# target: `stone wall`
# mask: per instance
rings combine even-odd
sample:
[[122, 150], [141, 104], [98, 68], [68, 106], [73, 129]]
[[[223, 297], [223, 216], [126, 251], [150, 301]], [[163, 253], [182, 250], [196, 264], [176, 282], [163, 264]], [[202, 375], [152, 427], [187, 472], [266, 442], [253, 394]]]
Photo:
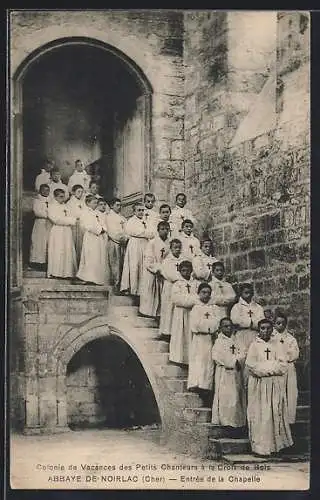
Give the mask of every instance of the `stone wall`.
[[310, 231], [309, 212], [309, 157], [310, 153], [309, 120], [309, 15], [302, 13], [286, 13], [186, 12], [185, 17], [185, 43], [184, 60], [186, 68], [185, 134], [186, 170], [186, 189], [193, 209], [198, 219], [198, 233], [206, 231], [213, 237], [216, 255], [225, 260], [228, 274], [232, 282], [254, 281], [257, 298], [268, 308], [282, 307], [288, 312], [290, 319], [289, 326], [295, 330], [302, 349], [309, 338], [309, 235]]

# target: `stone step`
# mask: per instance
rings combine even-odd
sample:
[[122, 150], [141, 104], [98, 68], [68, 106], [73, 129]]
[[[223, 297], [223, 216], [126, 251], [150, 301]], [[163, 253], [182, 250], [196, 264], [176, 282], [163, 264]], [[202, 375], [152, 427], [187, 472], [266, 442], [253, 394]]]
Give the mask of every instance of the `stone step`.
[[187, 408], [183, 409], [182, 414], [183, 417], [186, 421], [191, 422], [194, 424], [201, 423], [210, 422], [211, 418], [211, 409], [202, 407], [194, 408], [195, 407]]
[[132, 316], [132, 319], [130, 316], [130, 321], [135, 328], [153, 328], [158, 329], [158, 323], [156, 319], [136, 316]]
[[168, 353], [169, 349], [168, 343], [165, 342], [160, 340], [146, 340], [143, 345], [146, 351], [152, 353], [158, 352], [161, 353]]
[[[138, 338], [142, 345], [147, 341], [158, 341], [159, 337], [159, 331], [157, 328], [153, 328], [140, 326], [135, 327], [130, 323], [129, 322], [129, 326], [125, 325], [124, 324], [122, 328], [123, 328], [125, 332], [128, 328], [132, 329], [132, 332], [130, 332], [130, 337], [133, 337]], [[110, 317], [110, 322], [112, 322], [112, 317]]]
[[184, 408], [188, 408], [193, 407], [197, 408], [201, 405], [202, 401], [198, 394], [185, 392], [176, 392], [174, 395], [175, 402], [179, 407]]
[[179, 378], [171, 377], [173, 378], [167, 378], [166, 381], [167, 388], [174, 392], [185, 392], [187, 389], [187, 379]]
[[247, 438], [248, 436], [246, 428], [235, 428], [216, 425], [209, 422], [201, 422], [197, 424], [198, 428], [207, 433], [209, 438]]
[[155, 373], [159, 376], [162, 377], [167, 378], [165, 377], [172, 378], [172, 377], [179, 378], [185, 378], [186, 376], [186, 369], [177, 365], [172, 364], [169, 364], [165, 365], [155, 365], [154, 368]]
[[296, 415], [296, 419], [297, 421], [301, 420], [304, 421], [309, 419], [310, 417], [310, 406], [308, 405], [300, 405], [298, 406], [297, 407]]
[[311, 429], [309, 420], [297, 420], [291, 427], [293, 438], [299, 438], [301, 437], [310, 435]]
[[110, 303], [109, 304], [109, 311], [111, 314], [115, 314], [120, 316], [124, 318], [138, 317], [138, 306], [131, 306], [133, 305], [127, 306], [115, 306], [114, 304]]
[[236, 454], [251, 453], [251, 448], [250, 443], [248, 438], [222, 438], [218, 439], [214, 438], [209, 438], [209, 446], [207, 459], [211, 456], [221, 456], [225, 454]]
[[310, 435], [298, 436], [293, 436], [294, 443], [293, 446], [286, 451], [286, 454], [291, 455], [293, 454], [308, 453], [310, 452], [310, 441], [311, 443]]
[[133, 306], [138, 308], [139, 298], [134, 296], [126, 295], [111, 295], [110, 298], [110, 304], [114, 305], [115, 306]]
[[309, 405], [310, 403], [310, 391], [306, 391], [307, 390], [303, 391], [299, 391], [298, 396], [298, 405]]
[[169, 353], [155, 352], [153, 353], [148, 353], [148, 356], [150, 361], [153, 366], [158, 365], [167, 365], [169, 360]]

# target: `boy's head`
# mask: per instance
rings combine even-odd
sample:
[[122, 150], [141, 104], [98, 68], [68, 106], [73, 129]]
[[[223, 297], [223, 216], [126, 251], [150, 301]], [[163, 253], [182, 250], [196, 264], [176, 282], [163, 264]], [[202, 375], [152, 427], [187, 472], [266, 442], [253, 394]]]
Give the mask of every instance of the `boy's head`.
[[155, 195], [152, 193], [146, 193], [144, 196], [144, 204], [146, 208], [151, 209], [152, 209], [155, 203]]
[[192, 221], [188, 219], [185, 219], [182, 223], [181, 228], [184, 233], [189, 236], [193, 233], [192, 232], [194, 225]]
[[75, 161], [75, 170], [78, 172], [82, 172], [84, 171], [84, 167], [83, 162], [79, 159]]
[[157, 228], [158, 234], [159, 236], [163, 241], [167, 239], [170, 230], [170, 226], [169, 223], [165, 221], [162, 221], [158, 223]]
[[234, 326], [232, 320], [229, 318], [225, 317], [220, 320], [220, 328], [219, 328], [222, 333], [228, 337], [232, 337], [231, 336], [234, 331]]
[[46, 159], [44, 162], [43, 167], [44, 170], [48, 172], [51, 172], [54, 167], [54, 163], [53, 160]]
[[215, 278], [219, 280], [221, 280], [223, 277], [225, 273], [225, 268], [223, 262], [219, 262], [214, 262], [212, 265], [212, 273]]
[[176, 205], [182, 208], [186, 205], [187, 199], [185, 194], [183, 193], [178, 193], [176, 196]]
[[97, 182], [93, 180], [92, 180], [89, 185], [89, 189], [91, 194], [96, 195], [98, 194], [99, 190], [99, 186]]
[[143, 204], [142, 203], [138, 203], [134, 205], [134, 214], [140, 219], [142, 219], [144, 214], [144, 210], [145, 208]]
[[58, 168], [54, 168], [51, 170], [51, 174], [50, 174], [52, 181], [57, 183], [61, 181], [61, 174]]
[[83, 186], [79, 184], [77, 184], [72, 187], [72, 193], [79, 201], [82, 198], [84, 190]]
[[213, 244], [211, 239], [207, 238], [201, 241], [201, 249], [203, 253], [207, 256], [212, 256], [213, 250]]
[[253, 297], [254, 293], [254, 291], [253, 284], [249, 283], [244, 283], [240, 285], [240, 297], [248, 303], [250, 303]]
[[90, 194], [86, 196], [85, 201], [86, 205], [93, 210], [95, 210], [97, 207], [98, 203], [98, 199], [93, 195]]
[[103, 198], [99, 198], [97, 201], [97, 210], [103, 213], [107, 212], [106, 211], [106, 206], [107, 206], [106, 202]]
[[206, 304], [208, 303], [211, 297], [212, 291], [212, 290], [211, 286], [207, 283], [204, 282], [200, 284], [198, 288], [198, 294], [200, 301]]
[[41, 184], [39, 188], [39, 192], [41, 196], [46, 197], [48, 197], [50, 193], [50, 187], [46, 184]]
[[172, 239], [170, 243], [170, 247], [172, 255], [177, 258], [180, 257], [182, 249], [182, 244], [180, 240], [178, 239]]
[[189, 280], [191, 276], [193, 270], [192, 263], [189, 261], [185, 261], [187, 260], [183, 261], [179, 264], [179, 271], [181, 275], [184, 279]]
[[110, 207], [115, 213], [119, 214], [121, 210], [121, 200], [118, 198], [113, 198], [110, 202]]
[[274, 326], [276, 330], [280, 333], [281, 333], [286, 329], [288, 320], [287, 317], [287, 315], [282, 311], [276, 311], [274, 319]]
[[63, 204], [65, 201], [65, 193], [63, 189], [55, 189], [53, 193], [55, 199], [59, 204]]
[[263, 319], [258, 322], [258, 336], [267, 343], [270, 339], [273, 331], [273, 325], [271, 320], [265, 319]]
[[169, 221], [170, 216], [171, 212], [171, 207], [167, 204], [162, 204], [159, 209], [160, 218], [165, 221]]

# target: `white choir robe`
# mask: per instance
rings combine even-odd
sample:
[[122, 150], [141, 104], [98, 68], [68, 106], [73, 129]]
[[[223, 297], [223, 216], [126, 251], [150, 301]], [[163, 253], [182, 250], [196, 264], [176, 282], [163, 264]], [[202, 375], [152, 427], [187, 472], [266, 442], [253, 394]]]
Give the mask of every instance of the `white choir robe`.
[[222, 280], [218, 280], [215, 276], [211, 276], [213, 277], [209, 283], [212, 288], [212, 300], [211, 298], [212, 303], [219, 307], [221, 315], [221, 319], [224, 317], [228, 316], [228, 310], [229, 306], [235, 302], [236, 294], [231, 284], [227, 282]]
[[176, 229], [176, 231], [180, 233], [183, 221], [187, 219], [192, 221], [195, 225], [196, 221], [196, 220], [192, 213], [189, 209], [184, 207], [182, 208], [176, 205], [172, 210], [170, 217], [170, 219], [174, 225]]
[[257, 303], [253, 300], [249, 303], [245, 301], [240, 297], [238, 302], [234, 304], [231, 310], [230, 318], [235, 325], [238, 325], [239, 329], [236, 334], [239, 342], [243, 344], [244, 350], [247, 351], [252, 341], [256, 339], [258, 327], [258, 323], [260, 320], [265, 318], [264, 313], [262, 306]]
[[174, 238], [178, 238], [179, 240], [179, 235], [176, 230], [176, 228], [173, 223], [169, 220], [170, 221], [164, 221], [158, 216], [157, 218], [153, 218], [149, 223], [148, 227], [153, 233], [155, 237], [158, 234], [157, 227], [160, 222], [168, 222], [168, 223], [170, 227], [168, 237], [170, 241]]
[[142, 281], [142, 292], [140, 298], [140, 304], [139, 311], [143, 314], [148, 316], [159, 317], [160, 315], [161, 301], [161, 296], [163, 285], [163, 277], [160, 275], [161, 265], [164, 259], [169, 253], [170, 249], [169, 244], [169, 239], [164, 241], [157, 235], [154, 239], [149, 240], [145, 250], [144, 259], [144, 267]]
[[192, 336], [189, 357], [189, 368], [187, 385], [188, 389], [193, 388], [198, 388], [208, 390], [212, 390], [213, 385], [214, 367], [212, 356], [213, 337], [218, 329], [220, 320], [219, 313], [215, 305], [204, 304], [199, 299], [197, 304], [193, 306], [190, 315], [190, 328]]
[[41, 184], [45, 184], [49, 185], [51, 178], [50, 172], [48, 172], [44, 169], [41, 169], [41, 173], [36, 176], [35, 183], [35, 189], [38, 193], [40, 188]]
[[199, 255], [195, 256], [192, 260], [193, 270], [193, 276], [197, 279], [203, 281], [208, 281], [212, 274], [212, 264], [219, 261], [215, 257], [206, 255], [201, 251]]
[[102, 231], [102, 230], [106, 231], [106, 227], [101, 223], [101, 219], [95, 210], [88, 207], [83, 212], [80, 220], [80, 224], [84, 232], [81, 256], [77, 277], [84, 281], [94, 283], [98, 285], [103, 285], [107, 283], [107, 256], [106, 235]]
[[181, 275], [177, 267], [183, 260], [182, 256], [176, 257], [171, 253], [162, 262], [160, 271], [164, 279], [164, 282], [162, 291], [161, 300], [160, 321], [159, 328], [160, 334], [171, 335], [171, 328], [173, 309], [172, 299], [171, 295], [173, 283], [181, 279]]
[[148, 231], [146, 223], [135, 215], [133, 215], [127, 222], [124, 229], [125, 232], [129, 238], [125, 254], [120, 290], [124, 291], [128, 290], [131, 295], [141, 295], [142, 291], [142, 281], [144, 257], [145, 249], [149, 239], [153, 239], [153, 232]]
[[245, 356], [237, 342], [236, 336], [234, 334], [229, 337], [220, 332], [212, 349], [212, 358], [215, 363], [215, 389], [212, 410], [212, 423], [218, 425], [236, 427], [243, 427], [246, 423], [246, 392], [242, 377], [242, 370], [237, 370], [236, 365], [237, 360], [243, 366]]
[[155, 237], [157, 234], [157, 229], [156, 222], [158, 221], [159, 217], [159, 213], [155, 210], [144, 207], [144, 212], [143, 221], [146, 222], [147, 226], [147, 230], [150, 231], [154, 232]]
[[47, 274], [49, 278], [50, 276], [57, 277], [66, 278], [75, 276], [77, 264], [76, 261], [76, 254], [73, 240], [72, 229], [76, 222], [75, 218], [71, 216], [65, 204], [59, 204], [55, 199], [49, 204], [48, 211], [48, 218], [53, 224], [49, 234], [48, 249], [48, 263]]
[[66, 202], [69, 198], [69, 192], [67, 186], [62, 182], [54, 182], [51, 180], [48, 185], [49, 185], [50, 191], [49, 197], [53, 200], [54, 198], [54, 194], [53, 194], [56, 189], [61, 189], [64, 191], [65, 195], [65, 200]]
[[285, 360], [286, 356], [281, 344], [276, 342], [266, 342], [258, 337], [250, 346], [247, 354], [246, 365], [249, 373], [248, 388], [248, 396], [247, 416], [249, 436], [252, 451], [261, 455], [269, 455], [293, 444], [289, 423], [289, 419], [285, 387], [288, 364]]
[[86, 171], [78, 172], [79, 171], [74, 171], [74, 172], [70, 177], [68, 181], [68, 187], [67, 185], [70, 194], [74, 185], [81, 185], [83, 188], [85, 192], [87, 192], [89, 188], [91, 177]]
[[123, 265], [124, 252], [128, 237], [124, 231], [124, 227], [127, 221], [125, 217], [120, 214], [118, 214], [111, 208], [110, 211], [107, 215], [106, 220], [108, 236], [108, 246], [107, 251], [109, 284], [120, 288], [120, 282]]
[[169, 360], [178, 363], [189, 364], [189, 356], [192, 337], [189, 320], [190, 313], [192, 308], [198, 301], [197, 289], [198, 287], [198, 282], [192, 278], [188, 281], [180, 276], [180, 279], [173, 284], [171, 293], [172, 301], [174, 307], [172, 316], [171, 331], [171, 336], [169, 350]]
[[80, 220], [83, 213], [83, 211], [87, 209], [82, 200], [77, 199], [73, 194], [66, 204], [67, 207], [71, 215], [77, 219], [75, 226], [72, 227], [74, 242], [77, 258], [77, 266], [80, 262], [82, 246], [84, 233], [83, 229], [80, 224]]
[[49, 235], [52, 225], [51, 221], [48, 218], [48, 213], [49, 201], [48, 197], [44, 197], [41, 195], [39, 193], [33, 203], [33, 210], [35, 217], [35, 219], [32, 231], [31, 237], [30, 258], [30, 262], [35, 263], [43, 264], [47, 263], [48, 253], [48, 243]]
[[200, 243], [199, 239], [192, 235], [188, 236], [185, 233], [181, 232], [177, 238], [181, 241], [182, 245], [182, 250], [181, 254], [185, 257], [186, 260], [188, 260], [192, 261], [194, 257], [200, 254], [201, 254]]
[[297, 377], [296, 373], [295, 362], [299, 356], [299, 349], [298, 344], [294, 336], [286, 329], [281, 333], [274, 329], [273, 334], [271, 341], [280, 343], [286, 355], [286, 359], [288, 363], [288, 369], [286, 375], [286, 395], [288, 408], [289, 420], [290, 425], [296, 422], [296, 413], [298, 393], [297, 382]]

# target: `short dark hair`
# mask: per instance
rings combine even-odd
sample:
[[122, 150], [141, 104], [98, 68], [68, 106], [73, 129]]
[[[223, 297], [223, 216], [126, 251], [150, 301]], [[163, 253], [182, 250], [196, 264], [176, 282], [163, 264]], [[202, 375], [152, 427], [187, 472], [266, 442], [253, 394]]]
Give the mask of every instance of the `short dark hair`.
[[87, 195], [86, 195], [85, 199], [85, 203], [87, 204], [93, 200], [93, 199], [97, 199], [97, 197], [95, 195], [89, 194]]
[[260, 330], [260, 326], [263, 324], [268, 323], [272, 328], [273, 326], [273, 325], [272, 321], [266, 318], [264, 318], [260, 320], [257, 325]]
[[287, 314], [286, 314], [280, 309], [276, 309], [274, 315], [274, 320], [276, 320], [278, 318], [283, 318], [285, 321], [286, 326], [288, 322], [288, 319]]
[[160, 221], [157, 225], [157, 230], [158, 232], [161, 228], [165, 228], [169, 230], [170, 230], [170, 224], [166, 221]]
[[99, 184], [97, 181], [98, 180], [92, 179], [89, 184], [89, 188], [90, 187], [94, 184], [100, 185]]
[[194, 224], [190, 219], [184, 219], [181, 225], [181, 229], [182, 228], [188, 223], [192, 225], [193, 228]]
[[51, 169], [51, 174], [56, 173], [61, 173], [59, 168], [57, 167], [53, 167], [52, 171]]
[[155, 195], [153, 193], [149, 192], [147, 194], [146, 192], [144, 196], [144, 200], [145, 202], [147, 197], [152, 198], [155, 202]]
[[223, 262], [221, 261], [216, 261], [214, 262], [213, 262], [211, 266], [212, 268], [212, 270], [217, 266], [219, 265], [223, 267], [223, 270], [225, 270], [225, 266]]
[[63, 194], [65, 195], [65, 191], [63, 189], [59, 188], [58, 188], [54, 190], [53, 193], [54, 197], [55, 197], [62, 193]]
[[171, 214], [171, 208], [169, 204], [162, 204], [159, 208], [159, 212], [164, 208], [169, 208]]
[[115, 197], [111, 199], [109, 203], [111, 207], [114, 206], [115, 203], [117, 202], [121, 203], [121, 202], [120, 198]]
[[[171, 240], [170, 243], [170, 248], [172, 248], [172, 245], [175, 244], [180, 244], [178, 245], [182, 246], [182, 242], [179, 239], [175, 238]], [[169, 226], [170, 228], [170, 225]]]
[[197, 291], [199, 294], [201, 290], [205, 288], [209, 288], [212, 292], [212, 288], [209, 283], [205, 282], [201, 282], [198, 287]]
[[187, 197], [185, 193], [181, 192], [180, 192], [176, 195], [176, 199], [175, 197], [176, 201], [178, 197], [181, 196], [183, 196], [186, 200], [187, 198]]
[[221, 326], [223, 321], [227, 320], [231, 322], [233, 325], [233, 323], [230, 317], [224, 316], [226, 317], [221, 318], [220, 323], [219, 321], [220, 328]]
[[75, 184], [75, 186], [74, 184], [71, 191], [74, 192], [78, 189], [84, 189], [84, 188], [83, 186], [79, 184]]
[[251, 283], [245, 282], [247, 283], [243, 283], [239, 285], [239, 290], [240, 296], [243, 292], [245, 288], [250, 289], [253, 294], [254, 292], [254, 287], [253, 283]]
[[213, 243], [212, 239], [209, 239], [211, 238], [204, 236], [206, 237], [202, 237], [201, 240], [200, 244], [202, 248], [202, 245], [206, 242], [210, 242], [211, 246], [212, 247], [213, 247]]
[[44, 183], [40, 185], [39, 188], [39, 192], [42, 188], [47, 187], [49, 190], [50, 188], [50, 186], [48, 184]]
[[188, 267], [192, 272], [193, 268], [191, 261], [187, 260], [183, 260], [185, 261], [180, 262], [179, 267], [179, 271], [181, 271], [182, 267]]

